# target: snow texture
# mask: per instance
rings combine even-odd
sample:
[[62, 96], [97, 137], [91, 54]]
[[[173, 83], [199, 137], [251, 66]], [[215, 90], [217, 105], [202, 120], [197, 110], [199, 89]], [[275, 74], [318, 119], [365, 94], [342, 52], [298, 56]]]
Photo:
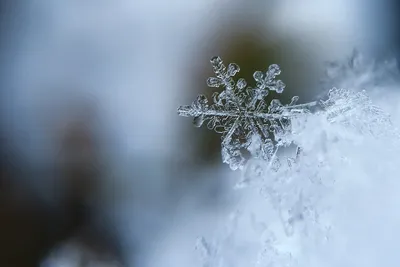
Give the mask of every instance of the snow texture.
[[[192, 105], [179, 108], [180, 114], [212, 120], [224, 116], [231, 117], [240, 122], [240, 129], [253, 137], [263, 138], [260, 127], [285, 115], [290, 121], [290, 128], [283, 128], [286, 142], [295, 143], [299, 149], [297, 157], [273, 169], [271, 158], [253, 157], [246, 162], [237, 188], [241, 189], [242, 199], [227, 219], [223, 227], [219, 227], [207, 237], [199, 237], [195, 247], [201, 256], [199, 265], [205, 267], [266, 266], [270, 267], [297, 266], [317, 267], [326, 266], [398, 266], [399, 262], [395, 252], [396, 242], [400, 236], [398, 229], [399, 215], [395, 205], [399, 200], [397, 189], [399, 185], [397, 175], [400, 134], [390, 115], [376, 105], [365, 90], [359, 90], [355, 87], [330, 89], [326, 97], [315, 102], [321, 108], [310, 111], [308, 104], [294, 113], [291, 108], [294, 104], [285, 106], [279, 105], [277, 113], [265, 107], [256, 111], [246, 104], [252, 101], [251, 96], [260, 97], [258, 104], [263, 101], [262, 94], [239, 93], [245, 86], [238, 87], [231, 78], [240, 68], [232, 63], [226, 72], [224, 67], [217, 75], [217, 79], [209, 79], [211, 85], [224, 85], [223, 98], [225, 104], [219, 105], [217, 97], [212, 106], [207, 106], [203, 96]], [[273, 64], [265, 76], [269, 86], [279, 84], [274, 79], [279, 72]], [[223, 148], [226, 137], [226, 132], [233, 128], [231, 123], [223, 130]], [[271, 139], [275, 148], [280, 147], [279, 139]], [[245, 149], [251, 147], [253, 139], [248, 138]], [[264, 119], [260, 125], [254, 124], [257, 118]], [[258, 127], [257, 133], [253, 132], [251, 126]], [[228, 104], [235, 100], [238, 104]], [[379, 85], [373, 84], [374, 89]]]

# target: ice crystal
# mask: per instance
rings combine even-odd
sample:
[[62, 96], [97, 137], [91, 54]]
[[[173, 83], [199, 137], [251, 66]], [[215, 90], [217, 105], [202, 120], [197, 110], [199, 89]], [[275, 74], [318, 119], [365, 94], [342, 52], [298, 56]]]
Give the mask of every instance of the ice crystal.
[[[179, 115], [194, 117], [195, 125], [200, 126], [207, 120], [210, 129], [216, 130], [222, 134], [222, 151], [224, 162], [229, 163], [233, 169], [242, 167], [244, 162], [243, 151], [247, 150], [252, 154], [242, 173], [242, 178], [236, 188], [248, 187], [243, 192], [243, 198], [234, 221], [228, 220], [227, 225], [231, 230], [224, 234], [218, 229], [211, 240], [201, 239], [197, 247], [203, 250], [203, 266], [221, 267], [248, 266], [324, 266], [331, 249], [338, 245], [342, 247], [341, 238], [347, 237], [350, 233], [340, 232], [348, 226], [338, 224], [342, 219], [342, 211], [348, 209], [348, 201], [342, 201], [344, 188], [350, 179], [356, 189], [363, 185], [367, 176], [374, 180], [379, 177], [378, 184], [384, 184], [387, 175], [397, 181], [391, 173], [396, 173], [396, 164], [390, 163], [393, 155], [398, 155], [400, 148], [400, 133], [392, 123], [389, 115], [373, 103], [369, 96], [359, 86], [370, 82], [350, 84], [349, 89], [332, 87], [319, 101], [299, 105], [295, 96], [289, 105], [283, 105], [276, 99], [267, 102], [267, 95], [283, 93], [284, 84], [275, 78], [281, 73], [278, 65], [272, 65], [265, 73], [257, 72], [253, 75], [257, 86], [251, 88], [242, 78], [236, 81], [232, 78], [241, 70], [237, 64], [223, 65], [221, 59], [217, 57], [211, 60], [216, 76], [207, 80], [210, 87], [223, 87], [222, 93], [214, 93], [211, 105], [205, 96], [199, 96], [191, 106], [179, 107]], [[287, 164], [275, 154], [279, 148], [293, 143], [298, 147], [295, 156], [287, 159]], [[351, 62], [345, 66], [354, 70], [361, 78], [364, 74], [362, 58], [356, 53]], [[354, 173], [360, 173], [359, 181], [353, 181]], [[244, 255], [246, 249], [255, 252]], [[353, 200], [353, 195], [351, 189], [348, 196]], [[262, 241], [255, 244], [248, 239]], [[349, 72], [340, 67], [342, 73]], [[376, 160], [380, 162], [380, 166], [376, 166]], [[346, 246], [345, 256], [350, 246]], [[246, 222], [249, 217], [251, 222]], [[336, 262], [336, 254], [333, 258]]]
[[243, 168], [246, 161], [244, 154], [246, 150], [251, 153], [252, 158], [257, 158], [275, 163], [275, 156], [279, 147], [290, 145], [291, 141], [284, 138], [290, 132], [291, 118], [300, 114], [309, 113], [311, 107], [316, 106], [318, 102], [312, 102], [305, 104], [296, 104], [300, 97], [294, 96], [289, 104], [284, 105], [276, 98], [268, 102], [266, 98], [271, 92], [281, 94], [284, 90], [285, 84], [276, 78], [282, 72], [277, 64], [270, 65], [266, 72], [255, 71], [253, 77], [256, 82], [256, 86], [251, 88], [242, 77], [235, 82], [234, 76], [240, 71], [240, 67], [235, 63], [231, 63], [226, 67], [220, 57], [213, 57], [211, 62], [215, 76], [207, 79], [207, 85], [212, 88], [223, 87], [223, 92], [213, 92], [211, 104], [205, 95], [199, 95], [191, 105], [182, 106], [178, 108], [178, 115], [194, 118], [193, 122], [195, 126], [200, 127], [206, 122], [208, 128], [222, 134], [222, 162], [229, 164], [230, 168], [234, 170]]

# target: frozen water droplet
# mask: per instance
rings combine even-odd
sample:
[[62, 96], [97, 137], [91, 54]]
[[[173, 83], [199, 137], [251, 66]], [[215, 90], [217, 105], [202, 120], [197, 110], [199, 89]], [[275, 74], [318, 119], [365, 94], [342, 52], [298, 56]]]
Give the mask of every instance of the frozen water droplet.
[[196, 98], [197, 99], [193, 101], [192, 106], [194, 110], [198, 111], [202, 111], [208, 109], [208, 104], [207, 106], [208, 101], [206, 97], [204, 95], [200, 95]]
[[233, 63], [229, 64], [228, 67], [227, 72], [228, 76], [232, 77], [237, 74], [240, 70], [240, 68], [237, 64]]
[[207, 85], [210, 87], [217, 87], [221, 86], [222, 82], [221, 83], [221, 79], [213, 77], [211, 77], [207, 79]]
[[226, 87], [226, 89], [232, 90], [233, 88], [234, 90], [235, 82], [232, 78], [228, 78], [223, 81], [223, 82]]
[[286, 86], [281, 80], [278, 80], [276, 83], [275, 88], [274, 88], [277, 93], [282, 93], [284, 90]]
[[263, 78], [264, 74], [260, 71], [255, 71], [257, 72], [254, 72], [253, 76], [254, 80], [261, 83], [262, 81], [263, 83]]
[[214, 73], [218, 74], [216, 75], [220, 74], [220, 73], [224, 68], [223, 62], [221, 58], [217, 56], [216, 56], [214, 57], [210, 60], [210, 61], [212, 65]]
[[273, 80], [278, 75], [280, 75], [281, 71], [280, 67], [276, 64], [273, 64], [269, 66], [267, 73], [267, 77], [269, 80]]
[[246, 81], [244, 80], [246, 79], [240, 78], [237, 82], [237, 83], [236, 85], [239, 90], [240, 90], [244, 89], [247, 85]]
[[213, 65], [215, 64], [219, 64], [217, 63], [222, 62], [221, 58], [219, 56], [215, 56], [211, 58], [210, 61]]
[[196, 99], [197, 103], [201, 106], [203, 107], [204, 106], [208, 103], [208, 100], [206, 96], [204, 95], [199, 95]]

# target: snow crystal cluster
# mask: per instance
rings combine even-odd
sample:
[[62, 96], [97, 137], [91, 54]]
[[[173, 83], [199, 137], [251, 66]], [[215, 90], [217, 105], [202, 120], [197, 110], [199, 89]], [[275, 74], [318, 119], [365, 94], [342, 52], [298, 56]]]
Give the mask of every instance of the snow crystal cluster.
[[[202, 267], [267, 266], [271, 267], [300, 266], [360, 266], [360, 250], [370, 251], [363, 238], [373, 233], [368, 226], [368, 213], [362, 212], [363, 203], [358, 203], [353, 197], [355, 191], [364, 202], [367, 198], [360, 197], [364, 194], [369, 198], [370, 192], [384, 187], [386, 194], [397, 184], [392, 173], [396, 173], [395, 169], [400, 163], [397, 156], [400, 152], [400, 136], [389, 115], [373, 103], [366, 91], [353, 89], [333, 88], [323, 97], [314, 102], [298, 104], [298, 97], [293, 97], [289, 104], [284, 105], [277, 99], [267, 100], [268, 94], [281, 94], [286, 85], [276, 78], [281, 72], [277, 65], [271, 65], [266, 72], [256, 71], [253, 76], [256, 84], [253, 88], [243, 79], [234, 80], [234, 76], [240, 71], [239, 65], [231, 63], [226, 67], [218, 56], [211, 60], [215, 76], [207, 80], [208, 87], [223, 87], [222, 92], [214, 92], [210, 105], [206, 96], [200, 95], [190, 106], [181, 106], [178, 110], [179, 115], [194, 117], [194, 123], [198, 128], [206, 121], [208, 128], [222, 134], [222, 158], [233, 170], [242, 169], [241, 178], [236, 187], [243, 189], [243, 199], [228, 219], [225, 229], [218, 229], [211, 238], [199, 238], [196, 248], [202, 252]], [[385, 253], [373, 249], [368, 255], [368, 266], [376, 266]], [[277, 153], [281, 149], [293, 145], [297, 148], [295, 154]], [[382, 245], [380, 237], [371, 236], [370, 240]], [[379, 186], [372, 187], [375, 177], [380, 177]], [[375, 159], [379, 159], [379, 166], [375, 166]], [[251, 156], [245, 158], [246, 149]], [[390, 202], [399, 194], [395, 194], [390, 198]], [[378, 196], [380, 202], [387, 201]], [[363, 227], [359, 227], [361, 218]]]
[[[220, 57], [213, 57], [211, 62], [215, 76], [207, 79], [207, 86], [212, 87], [223, 87], [222, 92], [213, 92], [211, 105], [205, 95], [200, 95], [189, 105], [178, 107], [179, 116], [194, 117], [193, 122], [196, 127], [201, 127], [205, 121], [208, 128], [222, 134], [222, 160], [229, 165], [232, 170], [244, 169], [247, 161], [244, 155], [244, 151], [248, 151], [253, 159], [259, 159], [269, 162], [271, 166], [280, 167], [280, 160], [276, 156], [279, 148], [297, 144], [291, 139], [293, 119], [306, 116], [312, 113], [326, 112], [328, 121], [333, 122], [341, 118], [341, 115], [355, 116], [354, 110], [367, 110], [376, 115], [382, 114], [381, 110], [372, 104], [365, 92], [354, 92], [344, 89], [333, 88], [328, 92], [326, 100], [322, 99], [313, 102], [298, 104], [299, 96], [294, 96], [289, 104], [283, 105], [279, 99], [273, 99], [268, 102], [266, 97], [272, 92], [279, 94], [283, 93], [286, 84], [275, 78], [282, 72], [277, 64], [269, 65], [267, 72], [255, 71], [253, 76], [257, 86], [252, 87], [242, 78], [235, 81], [234, 76], [240, 71], [240, 67], [233, 62], [226, 67]], [[296, 159], [299, 155], [301, 149], [298, 145], [295, 157]], [[294, 159], [290, 157], [286, 159], [290, 165]], [[385, 116], [381, 115], [379, 120], [388, 120]], [[364, 123], [364, 126], [372, 125]]]

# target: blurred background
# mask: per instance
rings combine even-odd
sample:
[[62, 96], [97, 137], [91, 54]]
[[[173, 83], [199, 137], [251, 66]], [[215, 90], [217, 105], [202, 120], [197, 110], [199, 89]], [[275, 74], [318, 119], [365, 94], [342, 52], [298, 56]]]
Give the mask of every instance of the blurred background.
[[240, 76], [251, 82], [254, 70], [265, 70], [270, 64], [277, 63], [283, 68], [281, 78], [287, 85], [281, 101], [287, 101], [295, 94], [303, 101], [310, 101], [327, 88], [320, 84], [327, 62], [347, 58], [355, 48], [377, 60], [398, 58], [400, 54], [399, 25], [399, 4], [394, 0], [194, 0], [190, 1], [130, 0], [69, 0], [2, 0], [0, 4], [0, 90], [1, 112], [0, 123], [1, 151], [0, 210], [2, 221], [0, 225], [0, 266], [60, 266], [61, 262], [69, 266], [145, 266], [187, 266], [195, 254], [193, 250], [195, 237], [213, 228], [237, 197], [229, 189], [240, 174], [221, 164], [220, 136], [203, 128], [195, 130], [190, 119], [178, 117], [176, 110], [179, 105], [190, 104], [198, 93], [213, 94], [204, 81], [213, 74], [209, 58], [218, 55], [227, 63], [236, 62], [241, 68]]

